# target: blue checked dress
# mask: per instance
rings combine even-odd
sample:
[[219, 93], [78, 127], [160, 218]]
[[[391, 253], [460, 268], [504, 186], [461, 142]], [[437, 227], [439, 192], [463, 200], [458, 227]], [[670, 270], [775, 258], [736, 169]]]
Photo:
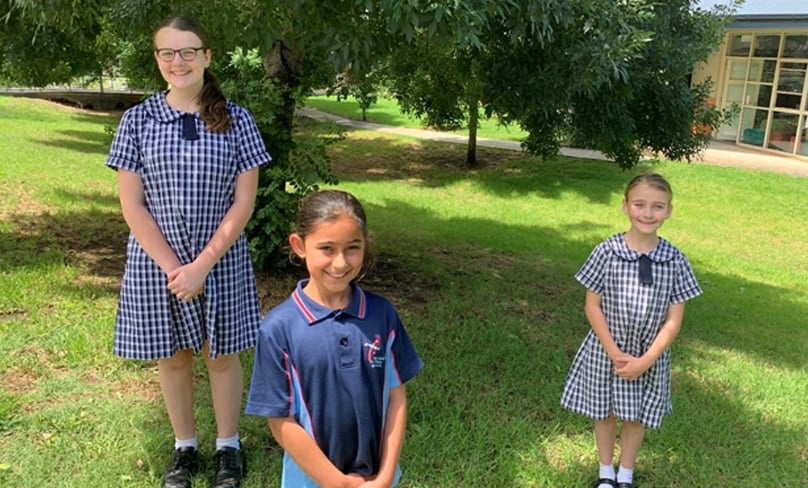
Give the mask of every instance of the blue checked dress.
[[[194, 114], [184, 115], [192, 118], [198, 137], [195, 141], [183, 138], [183, 114], [167, 105], [164, 92], [155, 95], [124, 113], [105, 165], [138, 173], [142, 179], [147, 207], [167, 241], [183, 264], [192, 262], [212, 237], [233, 201], [236, 176], [271, 161], [254, 120], [247, 110], [229, 101], [227, 107], [232, 123], [231, 129], [221, 133], [205, 132], [205, 123]], [[187, 302], [178, 299], [168, 291], [165, 274], [146, 253], [130, 233], [127, 246], [127, 257], [116, 319], [113, 351], [116, 355], [126, 358], [150, 360], [171, 357], [179, 350], [190, 349], [199, 353], [205, 341], [209, 340], [210, 356], [235, 353], [254, 346], [261, 317], [254, 275], [245, 234], [241, 235], [210, 272], [205, 283], [205, 294]]]
[[[641, 284], [639, 277], [639, 262], [640, 254], [630, 249], [621, 233], [612, 236], [597, 246], [575, 276], [580, 283], [602, 297], [601, 306], [612, 336], [621, 351], [639, 357], [650, 347], [664, 322], [669, 305], [685, 301], [700, 295], [702, 291], [684, 254], [667, 241], [661, 238], [656, 249], [647, 255], [650, 259], [653, 278], [653, 284]], [[670, 347], [661, 355], [648, 371], [631, 382], [616, 375], [612, 362], [596, 335], [590, 330], [576, 354], [567, 378], [561, 401], [562, 407], [596, 420], [603, 420], [613, 414], [618, 418], [627, 421], [638, 421], [650, 428], [659, 429], [663, 416], [672, 412], [670, 382]]]

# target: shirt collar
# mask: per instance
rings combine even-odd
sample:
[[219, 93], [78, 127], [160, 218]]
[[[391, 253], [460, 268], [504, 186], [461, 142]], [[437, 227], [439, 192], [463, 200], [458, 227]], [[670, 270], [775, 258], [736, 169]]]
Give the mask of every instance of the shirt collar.
[[297, 285], [291, 296], [298, 309], [309, 324], [312, 325], [329, 317], [335, 315], [335, 312], [347, 314], [362, 319], [366, 317], [366, 297], [364, 291], [355, 283], [351, 285], [352, 289], [352, 295], [350, 303], [344, 308], [340, 310], [335, 310], [322, 305], [311, 299], [303, 290], [309, 280], [300, 280]]
[[[606, 244], [609, 249], [617, 256], [627, 261], [637, 261], [642, 254], [629, 248], [625, 240], [623, 233], [618, 233], [607, 239]], [[675, 248], [666, 240], [660, 237], [657, 247], [646, 255], [653, 261], [660, 263], [672, 260], [675, 256]]]
[[182, 118], [183, 113], [170, 107], [166, 100], [167, 91], [163, 91], [147, 99], [144, 103], [145, 108], [152, 117], [162, 123], [170, 123]]

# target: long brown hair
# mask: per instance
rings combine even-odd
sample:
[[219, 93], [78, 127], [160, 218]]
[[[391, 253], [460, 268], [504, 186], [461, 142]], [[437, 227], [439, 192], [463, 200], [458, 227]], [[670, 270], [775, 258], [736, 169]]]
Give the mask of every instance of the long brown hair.
[[[226, 106], [226, 100], [218, 81], [209, 69], [205, 69], [202, 89], [198, 97], [200, 105], [200, 117], [206, 124], [207, 131], [220, 133], [230, 129], [231, 121]], [[175, 16], [167, 19], [160, 23], [154, 32], [155, 36], [162, 28], [171, 28], [182, 31], [188, 31], [194, 33], [202, 41], [202, 47], [210, 49], [209, 37], [203, 27], [194, 19], [184, 16]]]

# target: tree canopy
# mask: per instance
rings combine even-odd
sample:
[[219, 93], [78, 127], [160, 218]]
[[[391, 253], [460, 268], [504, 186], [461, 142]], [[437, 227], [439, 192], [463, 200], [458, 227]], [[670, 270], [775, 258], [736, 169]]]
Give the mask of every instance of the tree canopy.
[[258, 239], [271, 238], [270, 244], [255, 244], [253, 249], [275, 247], [285, 234], [298, 197], [315, 187], [317, 179], [331, 182], [322, 145], [295, 132], [294, 113], [312, 88], [328, 86], [338, 79], [348, 83], [344, 92], [372, 96], [372, 83], [383, 78], [405, 110], [423, 117], [428, 124], [441, 128], [469, 127], [468, 165], [476, 162], [476, 130], [479, 117], [495, 117], [504, 124], [517, 124], [529, 133], [522, 145], [529, 152], [545, 156], [556, 155], [562, 142], [573, 142], [602, 151], [626, 169], [637, 163], [644, 152], [657, 152], [673, 159], [689, 160], [704, 148], [725, 114], [706, 105], [709, 85], [691, 87], [687, 78], [694, 65], [719, 46], [724, 20], [734, 4], [708, 13], [697, 9], [694, 0], [440, 0], [333, 0], [326, 2], [293, 0], [11, 0], [0, 4], [1, 81], [38, 86], [116, 71], [128, 77], [130, 85], [154, 89], [164, 86], [152, 58], [152, 30], [164, 18], [178, 14], [194, 16], [204, 24], [212, 40], [215, 72], [234, 78], [223, 84], [231, 97], [253, 110], [276, 165], [263, 172], [252, 228]]
[[291, 116], [305, 91], [347, 72], [358, 83], [365, 83], [364, 75], [374, 69], [389, 81], [403, 108], [437, 127], [469, 126], [473, 136], [480, 111], [505, 123], [517, 123], [529, 133], [523, 147], [542, 156], [556, 153], [562, 141], [585, 141], [627, 167], [637, 163], [640, 152], [652, 150], [674, 159], [689, 159], [705, 146], [710, 132], [693, 133], [693, 126], [711, 127], [721, 122], [721, 113], [705, 107], [706, 87], [689, 87], [688, 75], [693, 66], [718, 47], [724, 15], [732, 10], [700, 11], [692, 0], [657, 2], [642, 0], [477, 0], [455, 1], [381, 0], [334, 0], [326, 3], [297, 0], [67, 0], [57, 1], [13, 0], [0, 7], [5, 24], [0, 40], [4, 56], [2, 77], [22, 83], [42, 85], [98, 72], [113, 64], [138, 85], [159, 84], [150, 55], [152, 28], [162, 19], [177, 12], [195, 16], [206, 25], [221, 55], [239, 48], [258, 49], [264, 60], [265, 74], [287, 89], [280, 119], [291, 133]]

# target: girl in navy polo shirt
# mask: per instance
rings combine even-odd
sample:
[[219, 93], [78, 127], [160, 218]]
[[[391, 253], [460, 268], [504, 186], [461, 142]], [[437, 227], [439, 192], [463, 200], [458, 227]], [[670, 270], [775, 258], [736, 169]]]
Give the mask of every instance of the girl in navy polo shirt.
[[271, 433], [284, 449], [282, 488], [311, 488], [323, 486], [360, 487], [395, 487], [401, 474], [398, 465], [407, 418], [407, 398], [404, 384], [422, 369], [423, 364], [413, 347], [395, 309], [386, 299], [361, 289], [356, 283], [368, 269], [371, 259], [365, 213], [359, 202], [347, 192], [329, 190], [312, 193], [303, 202], [294, 233], [288, 238], [292, 251], [305, 262], [310, 278], [299, 282], [291, 297], [268, 313], [260, 327], [252, 379], [246, 410], [248, 414], [268, 417]]
[[[631, 179], [625, 191], [622, 206], [631, 226], [627, 232], [615, 234], [597, 246], [576, 275], [576, 279], [586, 287], [585, 312], [591, 328], [573, 361], [565, 386], [561, 402], [563, 407], [591, 418], [595, 421], [594, 432], [600, 460], [599, 478], [593, 488], [632, 488], [634, 464], [647, 427], [659, 429], [663, 416], [671, 413], [670, 370], [670, 346], [680, 329], [686, 301], [702, 293], [686, 256], [656, 233], [672, 212], [672, 191], [668, 182], [659, 174], [644, 174]], [[620, 468], [616, 476], [613, 464], [618, 419], [622, 420]]]
[[243, 385], [241, 364], [237, 353], [254, 345], [260, 314], [254, 276], [244, 230], [253, 210], [258, 180], [258, 167], [271, 160], [252, 117], [246, 110], [227, 100], [207, 68], [211, 60], [210, 43], [200, 24], [189, 18], [178, 17], [165, 20], [154, 34], [154, 57], [161, 74], [170, 88], [151, 97], [124, 113], [105, 164], [117, 170], [122, 213], [131, 231], [115, 329], [114, 352], [121, 357], [157, 361], [161, 389], [175, 437], [174, 456], [163, 477], [163, 488], [190, 488], [198, 464], [194, 411], [192, 361], [196, 353], [203, 354], [209, 373], [217, 430], [214, 487], [239, 487], [245, 469], [237, 429]]

